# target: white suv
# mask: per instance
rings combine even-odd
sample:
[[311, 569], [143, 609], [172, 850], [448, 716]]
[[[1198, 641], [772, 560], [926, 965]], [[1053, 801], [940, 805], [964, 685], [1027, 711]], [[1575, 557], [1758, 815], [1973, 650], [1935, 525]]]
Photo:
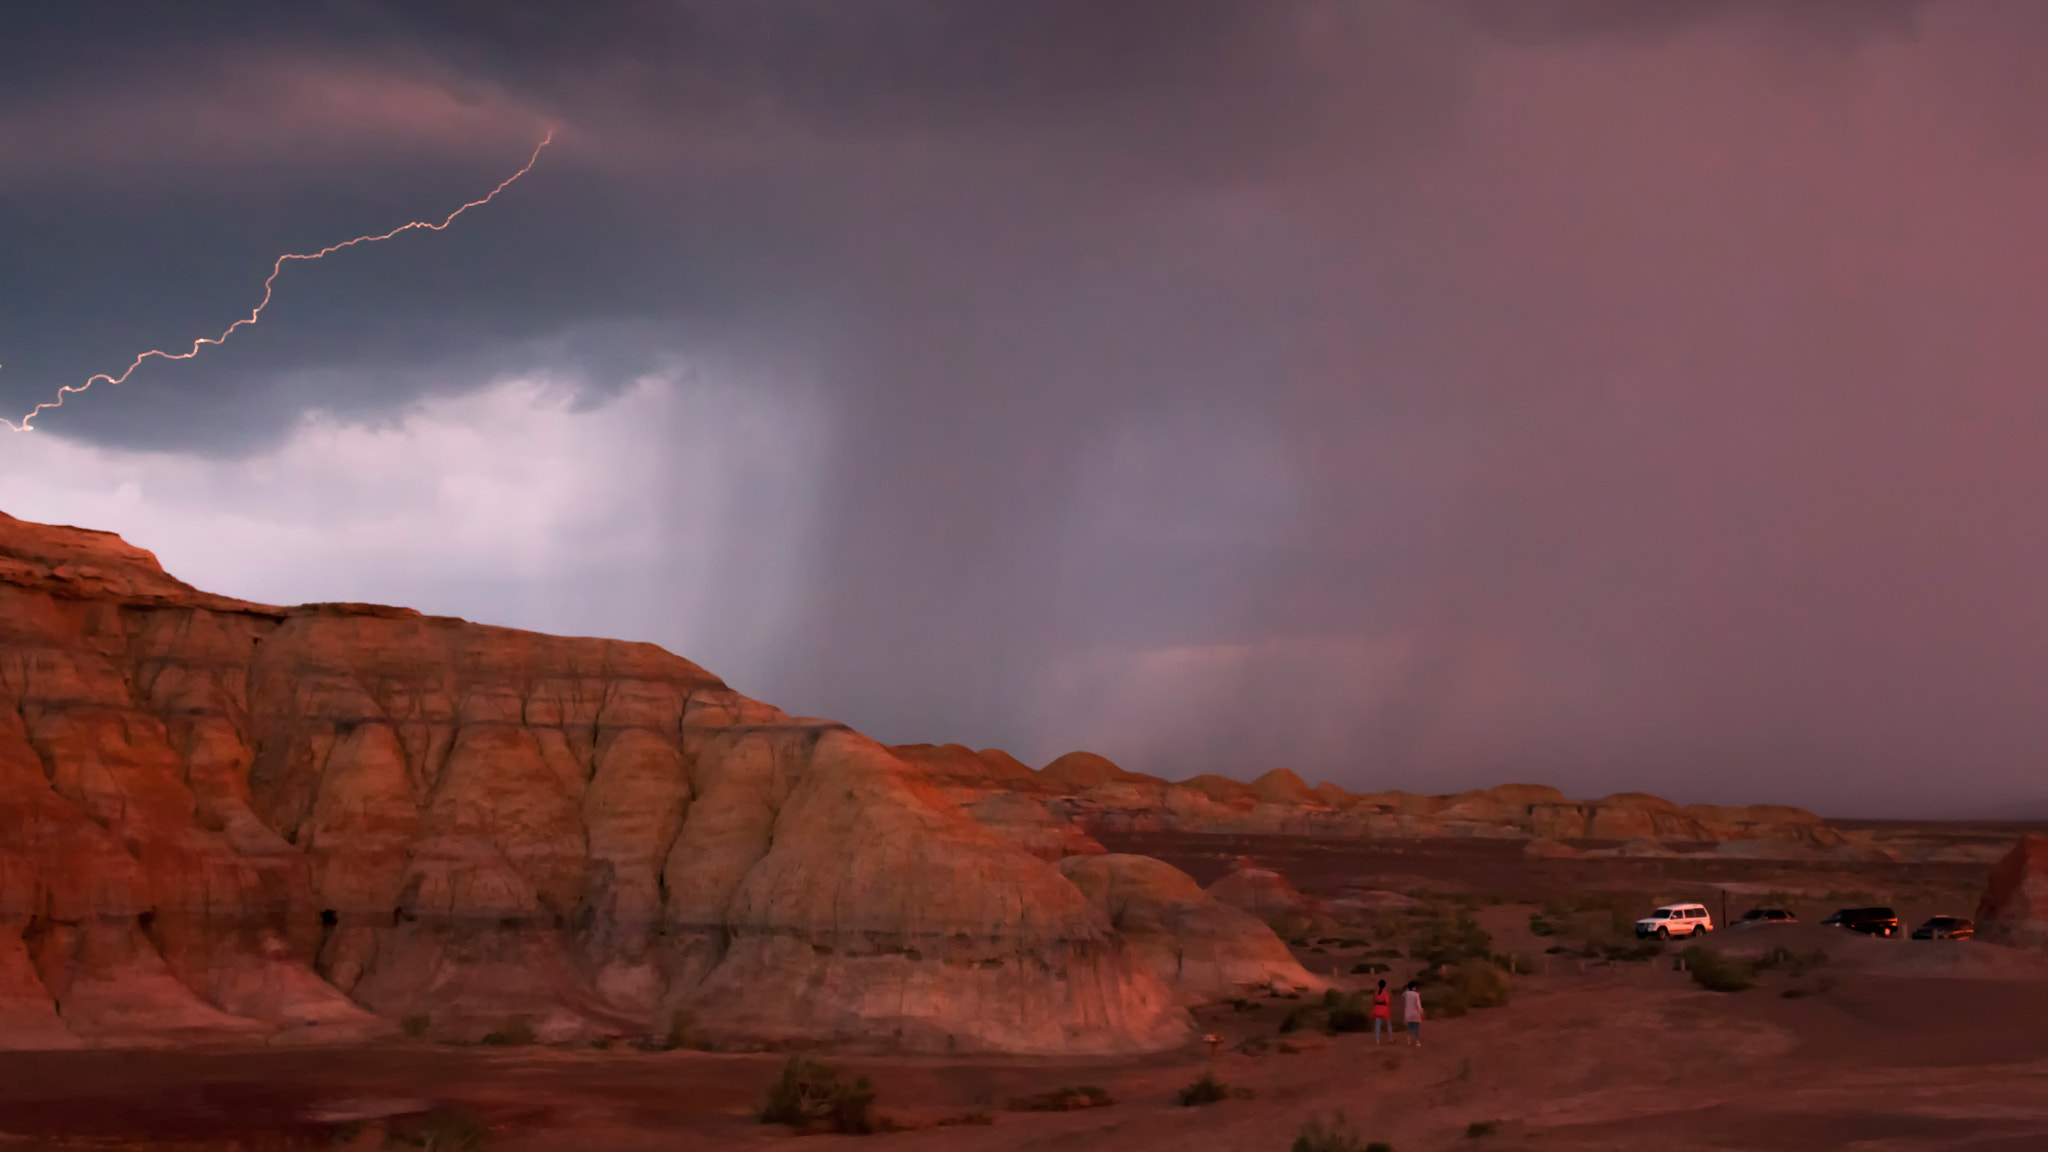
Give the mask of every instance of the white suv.
[[1657, 908], [1648, 916], [1635, 922], [1635, 932], [1638, 937], [1668, 938], [1673, 937], [1697, 937], [1713, 930], [1713, 922], [1705, 906], [1695, 903], [1669, 905]]

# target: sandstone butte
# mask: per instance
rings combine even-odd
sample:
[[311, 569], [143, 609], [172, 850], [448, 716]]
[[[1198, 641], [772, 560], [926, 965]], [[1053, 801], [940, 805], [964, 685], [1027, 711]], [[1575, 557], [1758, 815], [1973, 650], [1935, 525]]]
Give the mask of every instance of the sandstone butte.
[[835, 722], [794, 717], [740, 695], [703, 669], [649, 644], [545, 636], [366, 604], [266, 606], [203, 593], [166, 575], [152, 555], [103, 532], [0, 518], [0, 822], [0, 1048], [167, 1045], [236, 1038], [280, 1044], [363, 1039], [421, 1020], [433, 1036], [474, 1039], [524, 1014], [544, 1040], [660, 1032], [684, 1008], [719, 1042], [818, 1041], [940, 1051], [1107, 1053], [1169, 1048], [1190, 1034], [1186, 1003], [1255, 983], [1316, 987], [1267, 927], [1157, 860], [1106, 856], [1088, 831], [1142, 826], [1367, 835], [1502, 835], [1833, 843], [1833, 829], [1796, 809], [1681, 809], [1649, 796], [1580, 803], [1529, 785], [1447, 797], [1352, 793], [1275, 771], [1249, 784], [1212, 776], [1174, 785], [1077, 752], [1035, 771], [1000, 752], [925, 745], [889, 749]]

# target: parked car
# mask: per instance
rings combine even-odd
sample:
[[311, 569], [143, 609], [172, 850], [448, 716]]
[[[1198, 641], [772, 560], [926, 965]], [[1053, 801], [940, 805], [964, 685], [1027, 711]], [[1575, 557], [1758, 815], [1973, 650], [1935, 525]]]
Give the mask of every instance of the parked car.
[[1697, 903], [1665, 905], [1635, 923], [1635, 930], [1638, 937], [1670, 938], [1675, 937], [1697, 937], [1713, 930], [1712, 918], [1705, 906]]
[[1911, 934], [1911, 939], [1971, 939], [1974, 935], [1974, 922], [1967, 918], [1941, 915], [1930, 918]]
[[1766, 925], [1798, 924], [1797, 917], [1787, 910], [1775, 908], [1751, 908], [1733, 926], [1738, 927], [1750, 927]]
[[1825, 926], [1838, 927], [1865, 934], [1889, 937], [1894, 936], [1899, 932], [1899, 923], [1894, 910], [1888, 907], [1842, 908], [1823, 922]]

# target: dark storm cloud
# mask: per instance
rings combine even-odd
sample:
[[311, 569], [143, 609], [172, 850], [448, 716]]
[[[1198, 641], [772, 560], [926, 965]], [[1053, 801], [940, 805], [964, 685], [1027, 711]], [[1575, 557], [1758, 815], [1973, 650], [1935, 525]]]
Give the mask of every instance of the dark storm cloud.
[[459, 204], [515, 167], [543, 123], [564, 133], [526, 182], [450, 230], [288, 272], [272, 314], [232, 345], [64, 410], [66, 433], [196, 452], [238, 452], [283, 433], [309, 404], [362, 415], [536, 368], [583, 382], [593, 405], [653, 365], [696, 358], [799, 364], [827, 429], [789, 626], [773, 641], [692, 648], [644, 581], [589, 627], [669, 641], [762, 696], [897, 740], [958, 739], [1042, 758], [1082, 742], [1166, 775], [1288, 767], [1358, 785], [1452, 788], [1523, 776], [1590, 792], [1638, 787], [1691, 799], [1807, 801], [1843, 812], [2021, 796], [2048, 735], [2031, 703], [2048, 684], [2048, 621], [2033, 603], [2048, 557], [2024, 530], [2046, 413], [2023, 383], [2043, 365], [2037, 51], [2044, 28], [2029, 9], [1902, 0], [1034, 3], [767, 3], [382, 5], [53, 8], [1, 42], [5, 201], [0, 396], [27, 403], [126, 350], [217, 328], [245, 304], [272, 256]]

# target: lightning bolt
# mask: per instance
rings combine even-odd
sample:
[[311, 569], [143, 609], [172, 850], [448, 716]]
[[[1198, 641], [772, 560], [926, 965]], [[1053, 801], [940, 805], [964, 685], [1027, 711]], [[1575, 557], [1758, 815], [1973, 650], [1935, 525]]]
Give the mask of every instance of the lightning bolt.
[[137, 355], [119, 375], [95, 374], [80, 384], [60, 386], [55, 400], [38, 404], [17, 424], [0, 419], [0, 424], [16, 432], [33, 432], [32, 422], [46, 410], [60, 408], [68, 394], [86, 392], [94, 383], [123, 384], [141, 364], [152, 358], [175, 361], [195, 358], [204, 346], [222, 344], [238, 329], [256, 324], [272, 299], [275, 281], [288, 261], [313, 261], [353, 246], [387, 240], [414, 229], [437, 231], [445, 230], [464, 212], [485, 205], [532, 169], [554, 136], [553, 129], [549, 129], [524, 165], [482, 197], [461, 205], [438, 223], [427, 221], [412, 221], [380, 234], [358, 236], [309, 253], [289, 253], [278, 256], [269, 275], [265, 280], [262, 298], [246, 318], [236, 320], [217, 337], [202, 337], [194, 340], [189, 350], [179, 353], [154, 348]]

